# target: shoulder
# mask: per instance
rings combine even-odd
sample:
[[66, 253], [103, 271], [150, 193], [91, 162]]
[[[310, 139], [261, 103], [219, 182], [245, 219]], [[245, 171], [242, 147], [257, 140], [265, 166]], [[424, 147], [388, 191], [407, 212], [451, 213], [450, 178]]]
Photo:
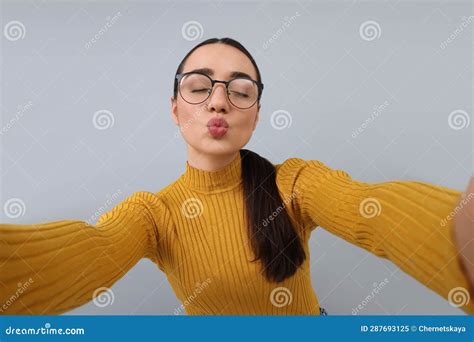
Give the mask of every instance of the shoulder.
[[281, 163], [275, 165], [277, 172], [287, 172], [293, 169], [301, 168], [306, 162], [306, 160], [301, 158], [296, 157], [292, 157], [285, 160]]
[[149, 208], [157, 207], [166, 205], [166, 201], [169, 196], [168, 196], [173, 190], [176, 181], [155, 192], [147, 190], [142, 190], [136, 191], [127, 197], [125, 201], [128, 201], [144, 205]]
[[315, 179], [321, 178], [317, 175], [321, 175], [330, 170], [324, 163], [318, 160], [307, 160], [302, 158], [294, 157], [284, 160], [282, 163], [274, 165], [276, 172], [276, 183], [282, 199], [287, 204], [287, 208], [291, 208], [290, 212], [299, 223], [298, 226], [305, 227], [314, 226], [311, 220], [309, 220], [305, 211], [304, 198], [306, 197], [305, 192], [311, 188], [314, 183], [316, 183]]
[[277, 180], [284, 181], [295, 180], [300, 177], [302, 172], [309, 171], [314, 174], [324, 174], [334, 170], [332, 169], [322, 161], [313, 159], [309, 160], [296, 157], [286, 159], [286, 160], [281, 163], [275, 165], [276, 173]]
[[136, 191], [130, 195], [125, 199], [123, 203], [138, 205], [143, 211], [145, 213], [152, 217], [153, 221], [159, 226], [163, 225], [163, 221], [166, 221], [169, 216], [169, 211], [167, 207], [165, 198], [166, 192], [166, 188], [165, 188], [157, 192], [148, 191], [144, 190]]
[[285, 193], [299, 191], [303, 192], [308, 189], [308, 187], [316, 188], [326, 183], [326, 181], [337, 181], [342, 180], [346, 182], [351, 180], [351, 176], [346, 171], [332, 167], [320, 160], [314, 159], [306, 159], [294, 157], [287, 159], [281, 163], [275, 165], [276, 173], [276, 182], [280, 190]]
[[144, 190], [139, 190], [132, 193], [126, 197], [123, 203], [131, 204], [135, 204], [140, 206], [144, 208], [150, 209], [158, 207], [163, 204], [162, 196], [158, 193], [153, 192]]

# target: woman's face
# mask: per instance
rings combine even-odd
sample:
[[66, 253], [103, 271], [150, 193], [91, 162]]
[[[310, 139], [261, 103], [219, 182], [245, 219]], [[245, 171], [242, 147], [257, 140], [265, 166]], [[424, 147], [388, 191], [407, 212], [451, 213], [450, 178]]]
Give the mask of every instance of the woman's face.
[[[176, 100], [171, 96], [172, 114], [173, 121], [180, 126], [180, 130], [189, 148], [200, 154], [233, 154], [247, 144], [258, 121], [260, 107], [258, 103], [247, 109], [240, 109], [232, 105], [227, 98], [225, 85], [221, 83], [216, 83], [209, 98], [205, 102], [198, 104], [188, 104], [178, 93]], [[182, 72], [188, 72], [198, 69], [210, 69], [209, 76], [213, 79], [226, 81], [231, 79], [230, 73], [237, 71], [249, 75], [253, 80], [257, 80], [256, 70], [247, 56], [239, 50], [231, 46], [220, 44], [209, 44], [200, 47], [193, 52], [186, 61]], [[228, 124], [227, 129], [213, 127], [209, 128], [209, 120], [215, 118], [223, 118]]]

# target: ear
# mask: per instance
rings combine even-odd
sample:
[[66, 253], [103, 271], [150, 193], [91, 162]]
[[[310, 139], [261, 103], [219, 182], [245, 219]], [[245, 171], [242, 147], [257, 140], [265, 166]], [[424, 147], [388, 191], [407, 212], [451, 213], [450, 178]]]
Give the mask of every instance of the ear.
[[172, 120], [173, 120], [175, 124], [179, 126], [179, 121], [177, 111], [177, 102], [173, 96], [170, 97], [171, 105], [171, 112]]
[[259, 117], [260, 109], [261, 108], [260, 104], [258, 104], [258, 108], [255, 119], [253, 130], [255, 130], [258, 122], [259, 121]]

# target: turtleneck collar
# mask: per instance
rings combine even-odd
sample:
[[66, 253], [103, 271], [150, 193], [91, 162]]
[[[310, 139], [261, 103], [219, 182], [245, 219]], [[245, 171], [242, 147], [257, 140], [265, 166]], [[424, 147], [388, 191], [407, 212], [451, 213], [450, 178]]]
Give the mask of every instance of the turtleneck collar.
[[215, 171], [207, 171], [195, 168], [186, 161], [186, 169], [181, 178], [182, 180], [187, 186], [196, 190], [208, 192], [210, 191], [225, 190], [231, 189], [241, 182], [241, 157], [239, 152], [237, 156], [227, 165]]

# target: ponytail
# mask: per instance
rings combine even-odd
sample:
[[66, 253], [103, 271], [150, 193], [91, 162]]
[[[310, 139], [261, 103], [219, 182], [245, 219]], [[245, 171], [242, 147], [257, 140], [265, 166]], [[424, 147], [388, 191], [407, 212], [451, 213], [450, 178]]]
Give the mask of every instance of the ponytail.
[[[268, 160], [249, 150], [240, 149], [243, 184], [247, 223], [251, 245], [256, 257], [252, 262], [261, 260], [265, 277], [269, 280], [275, 282], [280, 282], [294, 274], [304, 261], [306, 257], [299, 235], [295, 231], [285, 207], [282, 208], [282, 200], [277, 188], [275, 167]], [[274, 218], [269, 220], [269, 216]]]

